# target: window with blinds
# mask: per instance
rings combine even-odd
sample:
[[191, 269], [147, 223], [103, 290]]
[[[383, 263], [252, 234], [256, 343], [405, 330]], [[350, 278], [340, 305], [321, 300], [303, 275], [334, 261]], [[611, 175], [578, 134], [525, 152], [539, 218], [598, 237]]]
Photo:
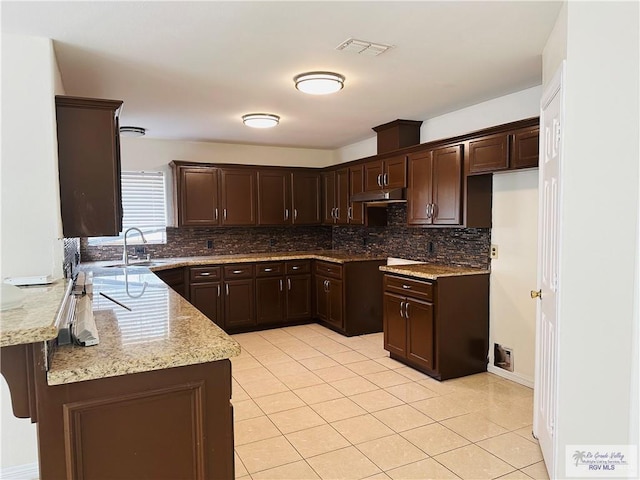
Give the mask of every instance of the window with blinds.
[[[148, 243], [166, 243], [166, 200], [164, 172], [146, 172], [122, 171], [121, 176], [123, 215], [123, 232], [117, 237], [92, 237], [88, 239], [89, 245], [122, 245], [125, 231], [131, 227], [136, 227], [142, 230]], [[128, 243], [133, 244], [142, 242], [139, 232], [133, 231], [128, 234]]]

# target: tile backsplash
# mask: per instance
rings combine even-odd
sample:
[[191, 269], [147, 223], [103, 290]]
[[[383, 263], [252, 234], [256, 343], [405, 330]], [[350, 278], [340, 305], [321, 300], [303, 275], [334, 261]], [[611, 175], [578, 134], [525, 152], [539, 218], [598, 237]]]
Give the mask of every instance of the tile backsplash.
[[[146, 244], [147, 252], [154, 258], [200, 256], [279, 251], [300, 251], [334, 249], [356, 253], [368, 253], [376, 255], [391, 256], [442, 264], [452, 264], [482, 268], [489, 268], [490, 229], [442, 228], [419, 228], [406, 226], [406, 204], [390, 204], [387, 208], [388, 225], [384, 227], [338, 226], [274, 227], [167, 228], [167, 244]], [[122, 246], [89, 246], [86, 239], [81, 239], [80, 246], [82, 261], [119, 260], [122, 255]], [[134, 247], [130, 246], [129, 253], [134, 255]]]

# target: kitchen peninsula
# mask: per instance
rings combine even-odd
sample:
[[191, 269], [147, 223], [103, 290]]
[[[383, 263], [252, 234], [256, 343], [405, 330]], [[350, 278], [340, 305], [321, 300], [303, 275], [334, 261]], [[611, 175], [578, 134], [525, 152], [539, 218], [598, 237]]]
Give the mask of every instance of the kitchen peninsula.
[[[3, 312], [0, 316], [2, 372], [10, 388], [14, 415], [37, 423], [38, 433], [40, 479], [73, 478], [154, 478], [234, 479], [233, 446], [233, 416], [231, 404], [231, 367], [229, 358], [240, 353], [240, 345], [144, 267], [94, 269], [94, 312], [100, 336], [100, 344], [92, 347], [53, 346], [56, 335], [56, 316], [66, 292], [65, 282], [60, 280], [49, 286], [24, 288], [25, 298], [23, 307]], [[108, 301], [99, 292], [105, 293], [129, 307], [130, 311]]]

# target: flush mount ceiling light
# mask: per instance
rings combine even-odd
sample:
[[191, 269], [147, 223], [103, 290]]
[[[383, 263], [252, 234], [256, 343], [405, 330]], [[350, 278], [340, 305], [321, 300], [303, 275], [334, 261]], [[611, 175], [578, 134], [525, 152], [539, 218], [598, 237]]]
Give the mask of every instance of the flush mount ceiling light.
[[123, 126], [119, 128], [120, 136], [129, 137], [140, 137], [145, 135], [146, 129], [141, 127], [127, 126]]
[[269, 128], [274, 127], [279, 124], [280, 117], [278, 115], [263, 113], [254, 113], [248, 114], [242, 116], [243, 123], [247, 126], [254, 128]]
[[302, 92], [314, 95], [323, 95], [337, 92], [342, 89], [344, 85], [345, 77], [339, 74], [330, 72], [306, 72], [298, 75], [294, 77], [295, 87]]

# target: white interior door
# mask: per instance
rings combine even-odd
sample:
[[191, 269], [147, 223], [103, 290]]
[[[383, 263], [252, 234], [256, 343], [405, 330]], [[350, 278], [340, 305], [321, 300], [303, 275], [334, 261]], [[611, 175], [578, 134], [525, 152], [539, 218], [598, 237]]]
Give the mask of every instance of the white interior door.
[[541, 115], [539, 183], [539, 230], [537, 275], [538, 279], [537, 291], [532, 292], [532, 298], [536, 292], [538, 301], [536, 327], [536, 373], [534, 393], [534, 433], [539, 441], [550, 478], [556, 478], [556, 437], [554, 429], [556, 422], [558, 341], [557, 343], [558, 321], [558, 267], [560, 208], [560, 182], [562, 150], [563, 88], [564, 62], [545, 91], [541, 103]]

